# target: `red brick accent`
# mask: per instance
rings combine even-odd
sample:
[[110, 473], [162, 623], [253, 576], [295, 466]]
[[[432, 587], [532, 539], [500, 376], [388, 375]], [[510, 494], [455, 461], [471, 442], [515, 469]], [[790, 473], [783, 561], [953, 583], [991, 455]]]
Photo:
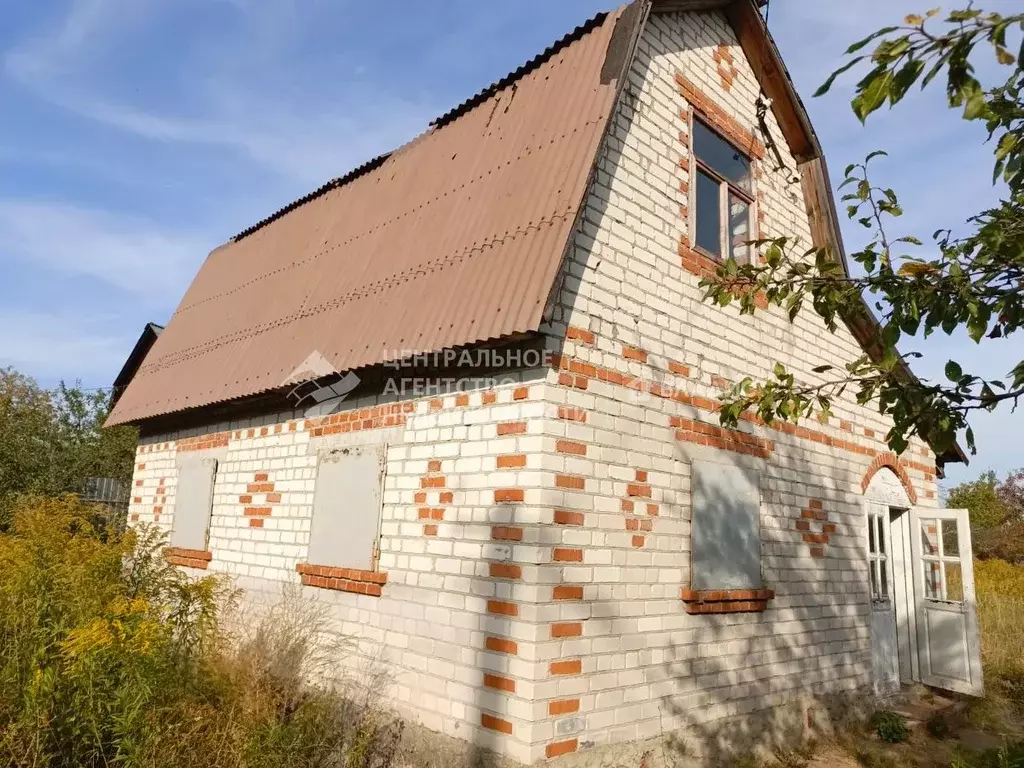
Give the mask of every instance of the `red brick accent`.
[[425, 519], [436, 520], [438, 521], [443, 520], [444, 509], [438, 508], [427, 508], [423, 507], [418, 509], [418, 519]]
[[517, 387], [513, 392], [513, 400], [518, 401], [525, 400], [529, 398], [529, 388], [524, 386], [525, 387]]
[[487, 612], [492, 614], [508, 616], [518, 616], [518, 605], [509, 602], [496, 600], [487, 600]]
[[428, 405], [430, 412], [436, 412], [442, 410], [444, 406], [443, 399], [439, 398], [435, 398], [430, 400]]
[[551, 634], [552, 638], [580, 637], [582, 634], [582, 624], [578, 622], [571, 622], [569, 623], [556, 623], [551, 626]]
[[632, 546], [636, 548], [643, 548], [645, 541], [645, 537], [638, 535], [633, 535], [631, 542]]
[[423, 532], [425, 536], [436, 536], [438, 532], [438, 526], [435, 524], [429, 524], [424, 526]]
[[263, 517], [271, 516], [271, 508], [268, 506], [262, 506], [260, 507], [246, 507], [244, 510], [244, 516]]
[[636, 481], [642, 483], [646, 483], [648, 479], [648, 472], [645, 470], [641, 470], [637, 469], [639, 470], [635, 470], [635, 477]]
[[588, 345], [594, 345], [596, 340], [595, 336], [591, 331], [576, 327], [570, 326], [567, 330], [566, 336], [568, 340], [578, 341]]
[[[910, 480], [904, 464], [895, 454], [890, 452], [877, 455], [866, 472], [861, 483], [862, 491], [866, 492], [874, 475], [884, 467], [888, 467], [896, 474], [907, 493], [912, 503], [917, 503], [917, 494]], [[908, 462], [912, 467], [914, 462]]]
[[525, 497], [525, 493], [524, 489], [514, 488], [508, 488], [504, 489], [495, 489], [494, 496], [495, 503], [506, 503], [523, 502]]
[[175, 444], [178, 452], [188, 452], [223, 447], [228, 445], [231, 434], [230, 432], [219, 432], [205, 435], [179, 439]]
[[825, 555], [823, 547], [811, 547], [810, 552], [811, 556], [817, 558], [823, 558]]
[[691, 372], [689, 366], [684, 364], [672, 361], [668, 361], [668, 367], [671, 373], [688, 378]]
[[492, 563], [489, 563], [489, 574], [491, 578], [514, 579], [521, 579], [521, 566], [513, 564], [501, 563]]
[[513, 726], [511, 722], [494, 716], [487, 713], [481, 713], [481, 725], [485, 728], [509, 735], [513, 734]]
[[623, 345], [622, 356], [626, 359], [646, 363], [648, 359], [648, 353], [641, 349], [634, 347]]
[[454, 495], [452, 491], [444, 491], [439, 494], [439, 503], [445, 504], [449, 504], [453, 502]]
[[585, 518], [584, 513], [566, 510], [556, 509], [554, 512], [553, 520], [554, 524], [570, 526], [583, 526]]
[[249, 483], [247, 486], [247, 492], [251, 494], [256, 493], [266, 493], [274, 491], [274, 483], [264, 482], [258, 483]]
[[679, 417], [671, 417], [670, 425], [677, 428], [676, 439], [680, 441], [709, 446], [766, 459], [770, 457], [774, 447], [773, 441], [757, 437], [738, 431]]
[[239, 503], [245, 505], [252, 504], [252, 495], [248, 494], [239, 496]]
[[421, 477], [421, 488], [427, 489], [430, 488], [444, 488], [446, 485], [446, 478], [443, 476], [427, 476], [425, 477]]
[[774, 599], [775, 595], [774, 591], [769, 589], [723, 590], [695, 590], [683, 588], [680, 595], [688, 614], [708, 614], [762, 612], [766, 610], [768, 601]]
[[583, 587], [578, 585], [557, 585], [553, 587], [552, 596], [552, 600], [583, 600]]
[[582, 665], [580, 659], [570, 659], [551, 662], [550, 667], [550, 674], [558, 676], [581, 674]]
[[208, 551], [186, 549], [174, 547], [169, 547], [164, 550], [164, 556], [167, 561], [174, 565], [206, 570], [212, 558], [212, 553]]
[[264, 518], [249, 518], [249, 527], [254, 528], [264, 528]]
[[332, 414], [328, 416], [305, 420], [304, 425], [313, 437], [405, 425], [407, 415], [415, 410], [415, 402], [404, 402], [364, 408]]
[[527, 430], [527, 425], [525, 421], [521, 421], [517, 422], [511, 422], [499, 423], [497, 426], [497, 435], [500, 436], [524, 434]]
[[523, 529], [518, 527], [500, 526], [492, 526], [492, 540], [507, 541], [521, 541], [523, 537]]
[[583, 476], [559, 474], [555, 476], [555, 483], [556, 487], [574, 490], [585, 490], [585, 479]]
[[485, 648], [490, 651], [498, 653], [502, 653], [508, 655], [517, 655], [518, 651], [518, 647], [516, 642], [508, 639], [490, 636], [485, 639]]
[[552, 555], [553, 562], [583, 562], [583, 550], [575, 548], [554, 548]]
[[496, 465], [498, 469], [521, 468], [526, 466], [526, 456], [523, 454], [508, 454], [506, 455], [498, 456]]
[[549, 702], [548, 708], [549, 716], [555, 716], [573, 713], [579, 711], [580, 705], [580, 700], [578, 699], [569, 699]]
[[130, 516], [130, 520], [134, 522], [135, 521], [139, 521], [140, 517], [139, 513], [132, 513]]
[[441, 460], [437, 459], [430, 459], [428, 463], [427, 471], [431, 473], [441, 472]]
[[552, 758], [571, 753], [576, 751], [578, 747], [578, 740], [575, 738], [569, 740], [548, 744], [545, 749], [546, 758]]
[[559, 453], [582, 456], [585, 456], [587, 452], [587, 447], [585, 444], [568, 440], [558, 440], [556, 443], [556, 451]]
[[275, 493], [267, 493], [265, 497], [265, 501], [269, 504], [274, 503], [280, 503], [282, 497], [281, 493]]
[[557, 413], [557, 418], [563, 420], [575, 421], [576, 422], [585, 423], [587, 418], [586, 412], [582, 409], [559, 406]]
[[509, 693], [515, 693], [516, 689], [516, 684], [514, 680], [497, 675], [485, 673], [483, 679], [483, 686], [489, 688]]
[[482, 398], [482, 405], [488, 405], [496, 403], [496, 393], [492, 391], [488, 391], [483, 393]]
[[387, 574], [382, 572], [323, 566], [304, 563], [300, 563], [295, 566], [297, 571], [301, 576], [302, 585], [379, 597], [382, 592], [382, 587], [387, 583]]
[[455, 407], [465, 407], [469, 405], [469, 395], [464, 393], [456, 394], [455, 401]]
[[719, 106], [681, 73], [677, 72], [675, 78], [681, 94], [707, 124], [742, 151], [759, 160], [764, 158], [765, 152], [764, 144], [751, 132]]
[[718, 375], [711, 375], [711, 386], [721, 389], [729, 389], [732, 385], [730, 381]]
[[652, 491], [650, 485], [639, 483], [631, 483], [627, 485], [627, 496], [634, 497], [651, 498]]

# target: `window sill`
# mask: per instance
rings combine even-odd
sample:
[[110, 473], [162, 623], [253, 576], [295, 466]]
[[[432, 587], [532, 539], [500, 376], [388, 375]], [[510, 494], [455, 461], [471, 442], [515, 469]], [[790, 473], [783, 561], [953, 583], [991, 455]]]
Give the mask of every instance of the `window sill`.
[[704, 590], [694, 590], [684, 587], [681, 591], [681, 599], [686, 604], [685, 609], [688, 614], [758, 613], [767, 610], [767, 602], [775, 598], [775, 592], [770, 589]]
[[169, 547], [164, 550], [164, 556], [169, 563], [178, 566], [206, 570], [212, 558], [212, 552], [208, 551], [187, 549], [176, 547]]
[[301, 578], [301, 583], [305, 586], [320, 588], [378, 597], [382, 595], [382, 587], [387, 581], [387, 573], [300, 563], [295, 567]]

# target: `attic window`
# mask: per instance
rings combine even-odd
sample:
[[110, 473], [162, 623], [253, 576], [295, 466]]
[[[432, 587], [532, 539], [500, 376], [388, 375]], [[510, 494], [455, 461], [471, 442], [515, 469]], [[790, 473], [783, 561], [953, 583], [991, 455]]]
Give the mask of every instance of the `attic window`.
[[692, 146], [695, 159], [694, 182], [691, 186], [694, 240], [696, 247], [718, 260], [731, 255], [741, 262], [748, 257], [749, 246], [745, 244], [751, 239], [751, 210], [754, 197], [750, 158], [697, 118], [692, 122]]

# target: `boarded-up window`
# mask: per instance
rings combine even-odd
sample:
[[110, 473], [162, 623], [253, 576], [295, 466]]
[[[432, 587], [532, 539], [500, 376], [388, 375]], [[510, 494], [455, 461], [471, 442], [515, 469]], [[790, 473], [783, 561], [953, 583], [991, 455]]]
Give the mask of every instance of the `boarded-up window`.
[[178, 469], [178, 477], [170, 542], [171, 546], [185, 549], [206, 550], [208, 531], [212, 512], [214, 485], [218, 463], [216, 459], [197, 456], [188, 456], [181, 460]]
[[317, 473], [308, 560], [310, 564], [366, 570], [372, 570], [374, 566], [374, 554], [379, 532], [384, 446], [361, 446], [331, 450], [320, 455]]
[[697, 590], [718, 590], [756, 588], [761, 587], [760, 536], [759, 516], [760, 496], [758, 472], [748, 468], [704, 461], [692, 463], [691, 497], [692, 501], [691, 545], [691, 588]]

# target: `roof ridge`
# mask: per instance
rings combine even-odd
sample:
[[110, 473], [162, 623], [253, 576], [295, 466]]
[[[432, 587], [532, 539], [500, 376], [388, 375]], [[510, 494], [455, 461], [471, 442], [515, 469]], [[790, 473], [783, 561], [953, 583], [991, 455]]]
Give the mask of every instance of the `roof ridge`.
[[610, 14], [602, 10], [550, 45], [540, 53], [519, 67], [428, 123], [427, 130], [404, 145], [366, 161], [342, 176], [334, 178], [314, 190], [284, 206], [233, 236], [229, 242], [237, 242], [265, 227], [295, 209], [333, 190], [344, 186], [380, 168], [392, 155], [423, 137], [453, 122], [480, 104], [537, 69], [567, 47], [603, 24]]

